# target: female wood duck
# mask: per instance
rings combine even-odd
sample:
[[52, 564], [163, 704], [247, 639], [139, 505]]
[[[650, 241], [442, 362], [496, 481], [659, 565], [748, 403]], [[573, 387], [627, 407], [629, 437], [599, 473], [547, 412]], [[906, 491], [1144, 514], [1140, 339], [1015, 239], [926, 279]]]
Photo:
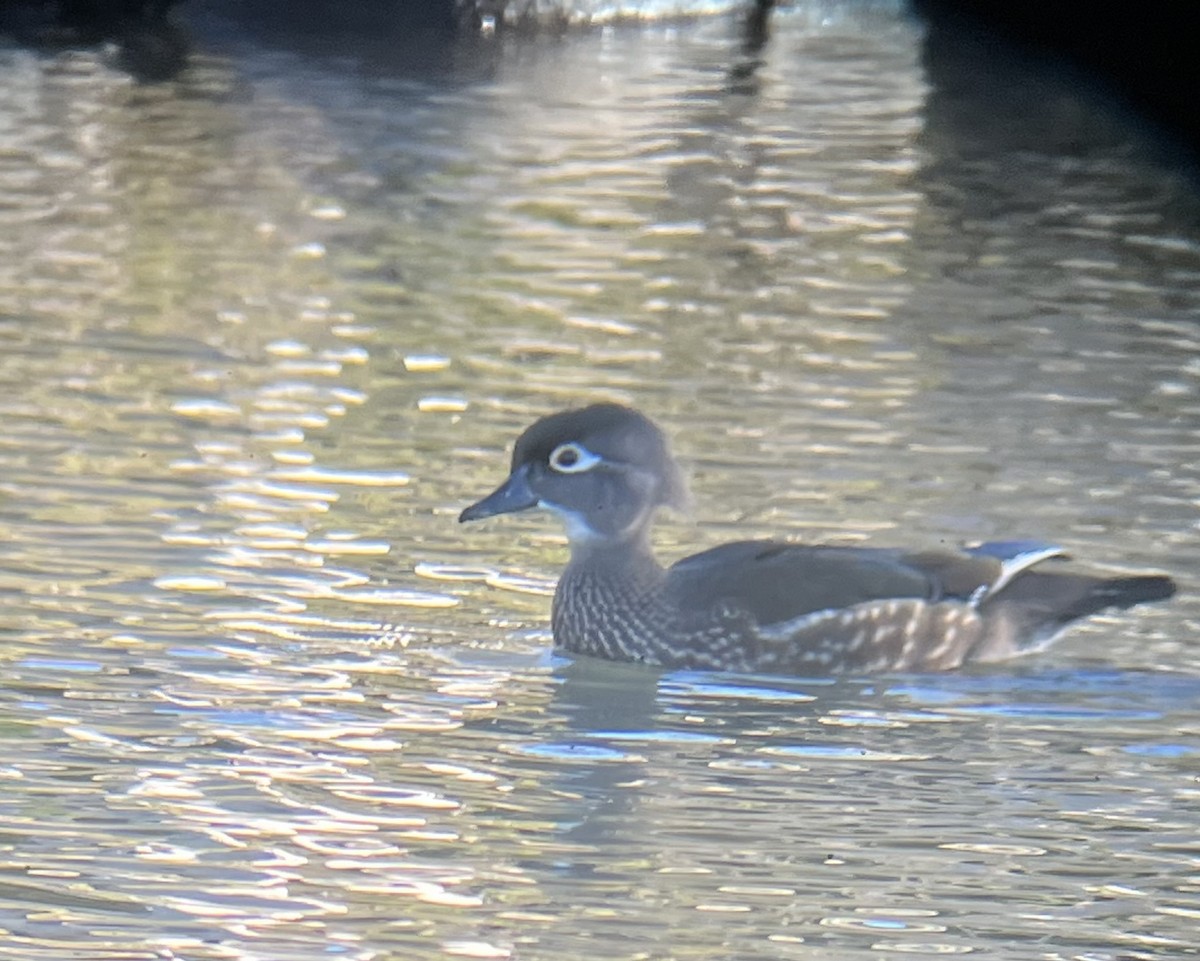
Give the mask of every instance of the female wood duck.
[[687, 495], [683, 478], [660, 430], [642, 414], [617, 404], [598, 404], [543, 417], [516, 440], [509, 477], [497, 490], [461, 513], [461, 522], [540, 507], [556, 512], [565, 524], [572, 554], [554, 596], [552, 623], [556, 647], [569, 652], [675, 668], [819, 675], [844, 672], [947, 670], [971, 662], [993, 662], [1043, 648], [1072, 622], [1101, 610], [1171, 597], [1176, 587], [1163, 575], [1101, 577], [1041, 564], [1064, 555], [1058, 547], [1027, 541], [989, 543], [961, 551], [806, 546], [778, 541], [736, 541], [690, 556], [665, 569], [652, 556], [649, 533], [658, 506], [684, 507]]

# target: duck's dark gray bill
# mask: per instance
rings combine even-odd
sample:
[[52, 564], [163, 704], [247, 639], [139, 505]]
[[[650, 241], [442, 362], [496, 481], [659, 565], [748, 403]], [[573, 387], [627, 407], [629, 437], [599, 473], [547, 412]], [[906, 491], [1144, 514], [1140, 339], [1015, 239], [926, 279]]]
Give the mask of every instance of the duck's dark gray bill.
[[485, 498], [463, 510], [459, 518], [460, 522], [482, 519], [501, 514], [523, 511], [537, 506], [538, 497], [529, 487], [525, 468], [521, 468], [514, 473], [496, 490]]

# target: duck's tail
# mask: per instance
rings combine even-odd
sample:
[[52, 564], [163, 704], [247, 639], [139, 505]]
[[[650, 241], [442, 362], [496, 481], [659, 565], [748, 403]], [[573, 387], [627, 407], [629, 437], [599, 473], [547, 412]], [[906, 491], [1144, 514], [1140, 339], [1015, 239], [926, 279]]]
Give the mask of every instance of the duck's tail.
[[1108, 609], [1125, 609], [1138, 604], [1168, 599], [1176, 593], [1176, 585], [1169, 576], [1158, 574], [1109, 577], [1038, 569], [1026, 571], [980, 605], [989, 626], [988, 637], [976, 659], [989, 660], [1039, 650], [1048, 644], [1073, 622]]

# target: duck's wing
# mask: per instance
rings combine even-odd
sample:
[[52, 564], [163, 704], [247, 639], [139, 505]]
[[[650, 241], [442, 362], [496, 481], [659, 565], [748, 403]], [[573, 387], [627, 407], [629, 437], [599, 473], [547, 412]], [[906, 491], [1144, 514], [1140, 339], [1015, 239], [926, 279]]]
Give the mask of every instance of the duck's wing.
[[684, 610], [708, 610], [718, 606], [745, 611], [763, 626], [790, 621], [809, 613], [848, 608], [864, 604], [910, 599], [932, 602], [956, 600], [976, 606], [1005, 588], [1017, 575], [1043, 560], [1063, 554], [1058, 547], [1031, 541], [994, 543], [963, 551], [940, 550], [922, 551], [801, 545], [774, 541], [745, 541], [726, 544], [683, 559], [668, 570], [666, 587], [675, 602]]

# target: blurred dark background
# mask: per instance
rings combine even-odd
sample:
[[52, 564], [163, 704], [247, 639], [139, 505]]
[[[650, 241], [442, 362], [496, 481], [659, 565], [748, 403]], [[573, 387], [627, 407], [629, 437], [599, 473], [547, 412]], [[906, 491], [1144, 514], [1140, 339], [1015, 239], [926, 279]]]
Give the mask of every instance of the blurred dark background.
[[929, 25], [925, 58], [933, 85], [938, 85], [938, 65], [948, 59], [958, 60], [983, 45], [1076, 71], [1081, 81], [1103, 85], [1113, 97], [1168, 134], [1194, 161], [1200, 157], [1200, 113], [1195, 102], [1200, 85], [1200, 60], [1196, 51], [1195, 3], [1165, 1], [1147, 4], [1078, 3], [1071, 0], [1008, 0], [1002, 4], [986, 0], [913, 0], [913, 9]]
[[[1147, 4], [1082, 4], [1074, 0], [912, 0], [913, 11], [927, 24], [926, 68], [936, 90], [945, 64], [953, 65], [952, 76], [963, 77], [963, 62], [985, 51], [982, 62], [1005, 55], [1076, 72], [1081, 83], [1102, 85], [1113, 98], [1160, 129], [1192, 164], [1200, 155], [1200, 113], [1194, 102], [1200, 86], [1200, 60], [1195, 53], [1194, 4], [1177, 0]], [[547, 8], [524, 0], [258, 0], [245, 0], [239, 5], [245, 27], [262, 43], [275, 30], [280, 41], [306, 32], [312, 39], [333, 38], [343, 46], [355, 31], [378, 42], [381, 30], [403, 44], [419, 33], [423, 45], [440, 36], [448, 43], [463, 33], [506, 28], [563, 28], [563, 17], [539, 21]], [[207, 8], [210, 0], [0, 0], [0, 35], [43, 48], [112, 41], [121, 47], [123, 63], [142, 80], [163, 80], [186, 64], [189, 14]], [[768, 38], [771, 8], [787, 4], [773, 0], [746, 0], [747, 28], [760, 42]], [[975, 78], [980, 85], [989, 82], [985, 66]]]

